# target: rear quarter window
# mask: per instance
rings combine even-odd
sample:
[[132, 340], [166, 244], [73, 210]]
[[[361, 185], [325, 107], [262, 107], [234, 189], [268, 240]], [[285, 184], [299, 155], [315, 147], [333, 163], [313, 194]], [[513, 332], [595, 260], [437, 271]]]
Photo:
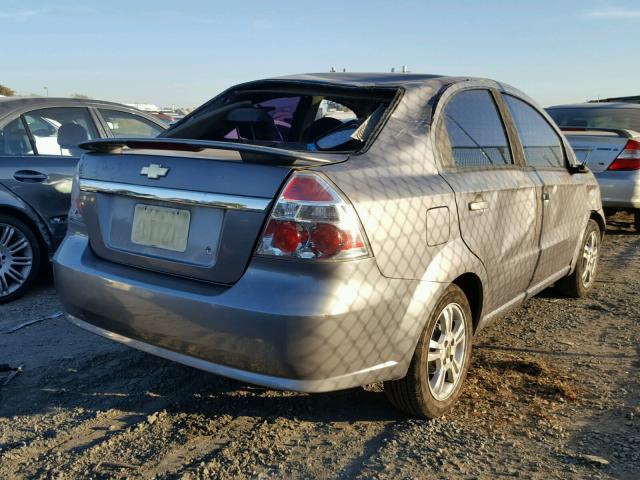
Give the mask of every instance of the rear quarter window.
[[491, 93], [487, 90], [467, 90], [456, 94], [444, 107], [443, 116], [443, 122], [448, 139], [449, 145], [442, 148], [450, 149], [456, 167], [498, 167], [512, 164], [512, 157], [504, 126], [497, 107]]

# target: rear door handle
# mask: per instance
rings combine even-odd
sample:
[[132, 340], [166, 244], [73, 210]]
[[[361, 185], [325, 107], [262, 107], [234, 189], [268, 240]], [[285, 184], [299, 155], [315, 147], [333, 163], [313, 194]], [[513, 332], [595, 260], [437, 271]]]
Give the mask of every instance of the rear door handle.
[[468, 206], [470, 211], [478, 211], [487, 210], [489, 207], [489, 202], [485, 201], [473, 201], [475, 202], [470, 202]]
[[46, 181], [49, 177], [45, 174], [37, 171], [27, 170], [21, 170], [14, 173], [13, 177], [18, 181], [29, 183], [40, 183]]

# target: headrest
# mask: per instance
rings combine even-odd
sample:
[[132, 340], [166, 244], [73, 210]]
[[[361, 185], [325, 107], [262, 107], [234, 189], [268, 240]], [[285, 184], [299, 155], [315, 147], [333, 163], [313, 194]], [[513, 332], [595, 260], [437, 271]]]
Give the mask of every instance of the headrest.
[[60, 147], [68, 149], [71, 148], [76, 148], [78, 144], [88, 141], [89, 137], [86, 129], [80, 125], [73, 123], [63, 123], [58, 130], [57, 141]]
[[234, 123], [268, 123], [273, 124], [274, 122], [271, 116], [265, 111], [257, 108], [249, 107], [245, 107], [241, 108], [236, 108], [227, 114], [227, 121]]

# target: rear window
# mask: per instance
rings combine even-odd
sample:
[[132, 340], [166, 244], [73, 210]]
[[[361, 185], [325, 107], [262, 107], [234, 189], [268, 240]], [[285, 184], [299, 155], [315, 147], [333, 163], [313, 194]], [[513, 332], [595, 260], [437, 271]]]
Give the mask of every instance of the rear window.
[[481, 167], [502, 166], [512, 164], [512, 159], [506, 134], [496, 105], [490, 92], [486, 90], [468, 90], [456, 94], [447, 104], [444, 111], [444, 121], [455, 164], [459, 167]]
[[640, 108], [607, 108], [595, 107], [573, 108], [551, 108], [546, 111], [560, 127], [575, 127], [625, 129], [640, 132]]
[[214, 100], [165, 132], [161, 137], [234, 142], [305, 151], [352, 152], [361, 150], [373, 136], [388, 110], [398, 89], [369, 89], [358, 91], [327, 87], [293, 87], [289, 89], [280, 87], [277, 91], [260, 90], [242, 91], [232, 91]]

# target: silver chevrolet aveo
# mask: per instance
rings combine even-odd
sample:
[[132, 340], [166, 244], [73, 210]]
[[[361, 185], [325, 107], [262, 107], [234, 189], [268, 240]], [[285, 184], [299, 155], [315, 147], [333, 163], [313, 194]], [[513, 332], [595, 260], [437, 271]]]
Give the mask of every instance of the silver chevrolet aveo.
[[598, 186], [592, 174], [579, 163], [555, 124], [533, 101], [512, 87], [490, 80], [411, 74], [327, 74], [298, 75], [241, 84], [220, 94], [155, 139], [109, 139], [86, 143], [73, 187], [68, 233], [55, 258], [55, 281], [70, 320], [78, 326], [146, 352], [235, 379], [271, 387], [309, 392], [331, 391], [382, 381], [391, 403], [409, 414], [427, 417], [442, 416], [459, 397], [469, 365], [474, 335], [483, 327], [551, 284], [569, 296], [585, 296], [594, 284], [604, 222]]

